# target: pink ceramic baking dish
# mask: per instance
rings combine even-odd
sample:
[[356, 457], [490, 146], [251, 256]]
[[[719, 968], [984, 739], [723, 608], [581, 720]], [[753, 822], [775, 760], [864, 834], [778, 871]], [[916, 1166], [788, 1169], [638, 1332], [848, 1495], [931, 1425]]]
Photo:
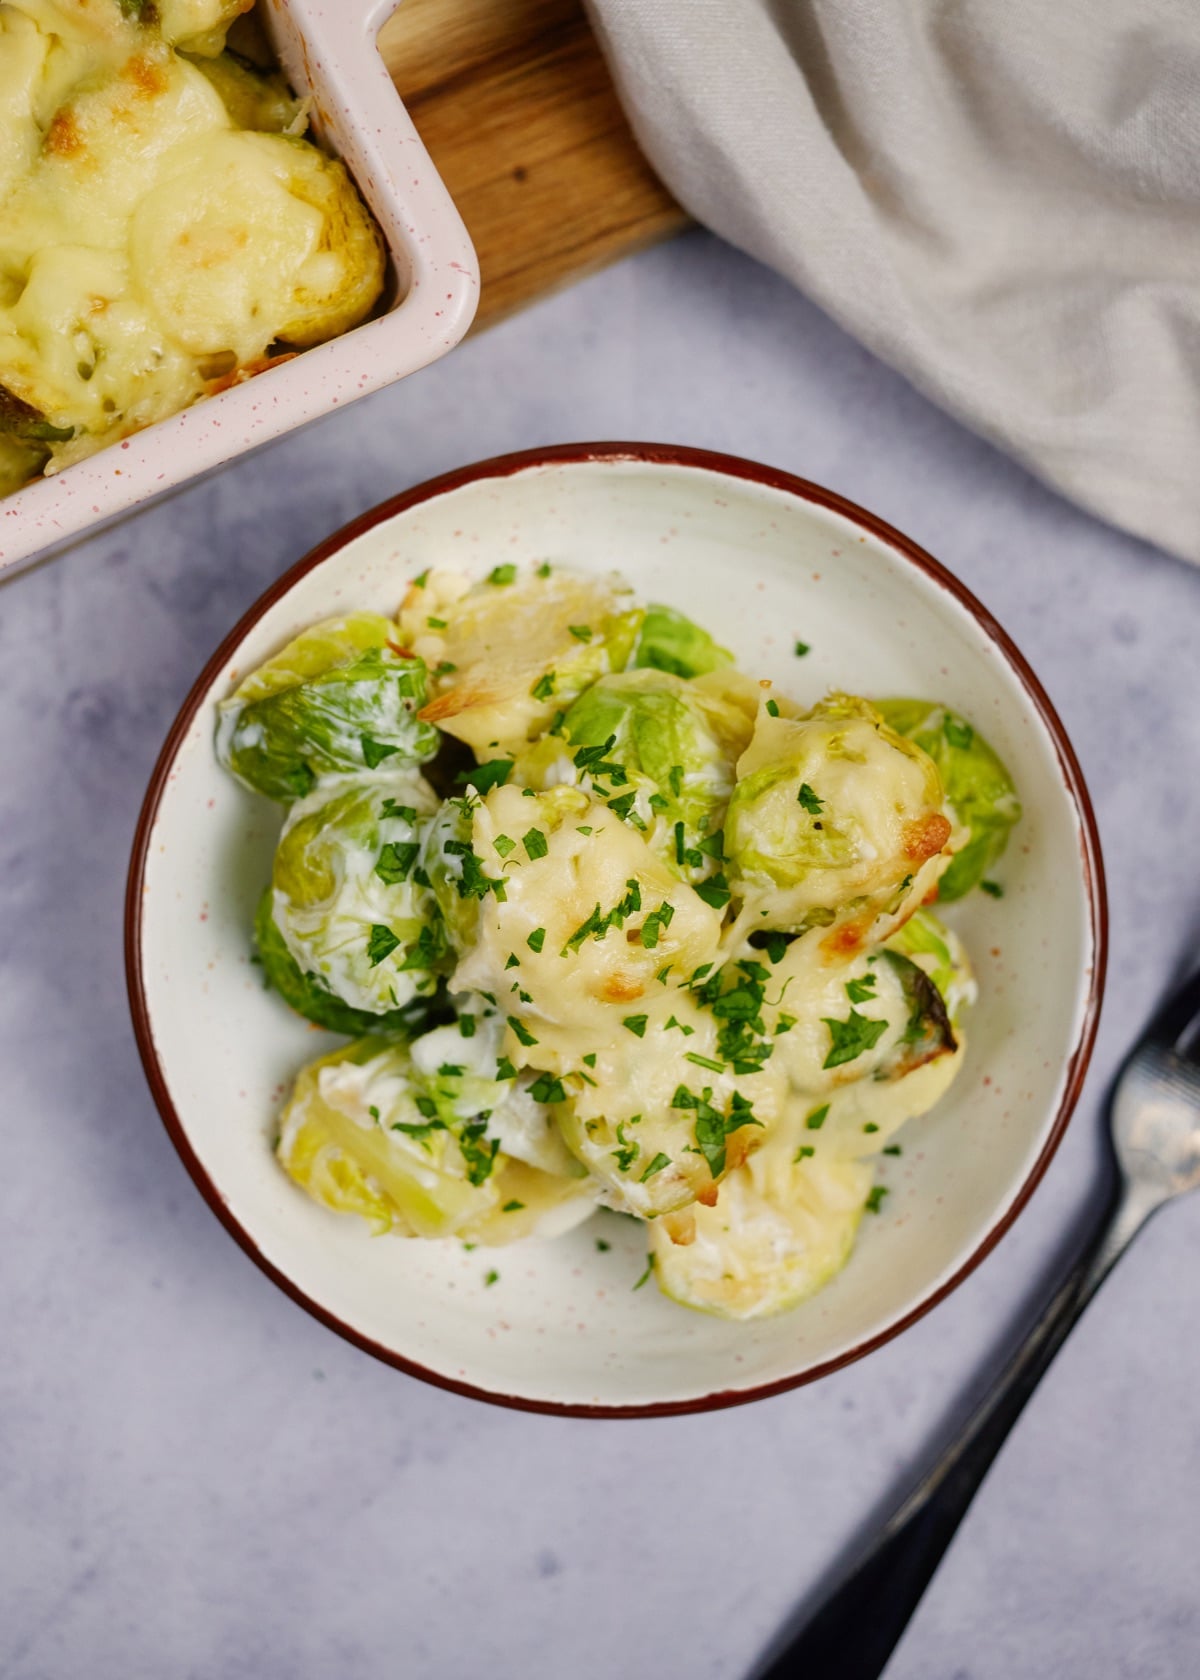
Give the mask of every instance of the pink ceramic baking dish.
[[259, 13], [295, 91], [311, 99], [311, 129], [348, 167], [383, 231], [391, 259], [390, 308], [362, 326], [190, 408], [0, 501], [0, 575], [5, 575], [252, 449], [425, 366], [455, 346], [469, 327], [478, 300], [478, 265], [468, 234], [387, 74], [375, 41], [398, 0], [259, 0]]

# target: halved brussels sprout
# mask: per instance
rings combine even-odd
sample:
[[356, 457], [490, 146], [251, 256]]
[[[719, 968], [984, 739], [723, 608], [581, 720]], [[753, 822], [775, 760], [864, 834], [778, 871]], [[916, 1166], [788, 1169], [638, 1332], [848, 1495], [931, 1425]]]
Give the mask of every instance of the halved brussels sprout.
[[303, 971], [290, 951], [274, 919], [274, 891], [269, 887], [260, 898], [255, 917], [254, 942], [267, 984], [298, 1014], [329, 1031], [353, 1037], [370, 1034], [380, 1037], [410, 1038], [430, 1027], [445, 1005], [441, 989], [432, 995], [416, 996], [401, 1008], [381, 1015], [351, 1008], [332, 993], [317, 973]]
[[469, 850], [458, 855], [467, 870], [476, 918], [472, 940], [455, 975], [455, 986], [495, 997], [513, 1024], [508, 1053], [518, 1062], [560, 1073], [585, 1051], [631, 1035], [626, 1023], [717, 955], [722, 915], [668, 869], [639, 834], [578, 788], [561, 787], [542, 793], [505, 785], [474, 805]]
[[1005, 850], [1012, 828], [1022, 815], [1012, 778], [998, 755], [964, 717], [939, 703], [920, 700], [890, 699], [873, 702], [891, 728], [915, 742], [938, 766], [947, 801], [959, 823], [969, 830], [969, 837], [939, 880], [939, 897], [944, 903], [960, 898], [981, 882]]
[[738, 763], [738, 778], [726, 817], [725, 844], [730, 884], [745, 902], [746, 927], [800, 930], [840, 921], [835, 944], [847, 956], [892, 929], [878, 927], [879, 917], [897, 919], [920, 903], [947, 865], [952, 831], [936, 766], [922, 750], [889, 727], [866, 700], [835, 693], [799, 719], [783, 715], [776, 702], [767, 701], [749, 748]]
[[660, 604], [652, 604], [647, 607], [634, 650], [632, 663], [635, 668], [651, 668], [671, 673], [682, 678], [692, 678], [733, 664], [733, 655], [715, 642], [712, 636], [674, 608]]
[[398, 650], [395, 625], [377, 614], [360, 613], [323, 621], [304, 632], [240, 683], [233, 695], [219, 704], [216, 747], [220, 763], [250, 788], [285, 803], [307, 795], [319, 777], [378, 769], [399, 770], [431, 758], [438, 748], [437, 732], [414, 715], [426, 697], [424, 662]]
[[728, 1319], [752, 1320], [789, 1310], [824, 1286], [847, 1263], [871, 1185], [872, 1168], [853, 1159], [823, 1159], [797, 1153], [805, 1147], [803, 1117], [795, 1114], [780, 1123], [759, 1149], [724, 1180], [714, 1205], [695, 1207], [692, 1240], [680, 1245], [660, 1222], [650, 1229], [650, 1246], [658, 1288], [677, 1303]]
[[[409, 1047], [364, 1038], [304, 1068], [282, 1116], [277, 1154], [282, 1166], [299, 1186], [330, 1211], [358, 1213], [378, 1231], [421, 1237], [459, 1236], [486, 1243], [508, 1242], [549, 1225], [558, 1229], [590, 1212], [592, 1201], [587, 1179], [555, 1176], [505, 1154], [496, 1127], [506, 1106], [534, 1101], [514, 1094], [511, 1081], [493, 1079], [468, 1066], [461, 1051], [453, 1073], [441, 1066], [431, 1081], [419, 1071], [413, 1056], [422, 1040]], [[471, 1040], [459, 1038], [464, 1052]]]
[[330, 781], [292, 807], [280, 838], [273, 865], [273, 920], [303, 975], [311, 975], [350, 1008], [384, 1016], [436, 991], [439, 976], [450, 968], [449, 944], [434, 895], [415, 875], [424, 829], [437, 806], [436, 795], [418, 775], [409, 774]]
[[[785, 1071], [769, 1066], [771, 1044], [756, 1035], [745, 1011], [762, 1001], [747, 997], [743, 978], [717, 975], [712, 997], [705, 1001], [702, 985], [659, 984], [623, 1022], [619, 1034], [586, 1038], [577, 1034], [575, 1056], [563, 1058], [563, 1106], [554, 1110], [568, 1146], [605, 1188], [606, 1205], [647, 1218], [675, 1215], [667, 1222], [678, 1237], [685, 1238], [689, 1219], [677, 1217], [696, 1200], [712, 1199], [717, 1184], [763, 1142], [776, 1120], [786, 1089]], [[718, 995], [730, 1004], [724, 1015], [715, 1014], [713, 1001]], [[585, 1057], [579, 1053], [585, 1043], [591, 1046]]]
[[423, 709], [422, 716], [471, 746], [481, 760], [518, 749], [548, 728], [554, 717], [600, 676], [626, 666], [642, 619], [642, 609], [628, 607], [628, 588], [611, 580], [574, 575], [548, 565], [521, 576], [515, 565], [498, 565], [484, 581], [472, 585], [456, 574], [432, 572], [408, 589], [399, 620], [408, 644], [425, 658], [433, 677], [435, 696]]
[[[718, 872], [723, 853], [720, 825], [734, 782], [734, 767], [752, 732], [741, 709], [720, 697], [665, 671], [641, 670], [601, 677], [566, 711], [556, 736], [548, 736], [517, 758], [516, 778], [539, 786], [582, 781], [616, 814], [646, 835], [649, 843], [681, 878], [695, 881]], [[718, 907], [729, 901], [722, 883], [704, 890]]]

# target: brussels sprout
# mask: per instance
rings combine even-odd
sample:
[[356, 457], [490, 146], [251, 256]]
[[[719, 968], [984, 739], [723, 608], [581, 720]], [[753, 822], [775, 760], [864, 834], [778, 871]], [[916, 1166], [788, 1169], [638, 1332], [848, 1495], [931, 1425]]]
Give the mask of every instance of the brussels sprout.
[[605, 579], [577, 576], [548, 565], [522, 577], [515, 565], [500, 565], [483, 581], [472, 586], [454, 574], [430, 572], [410, 588], [399, 618], [407, 644], [425, 659], [433, 676], [435, 695], [421, 715], [466, 743], [484, 760], [517, 750], [546, 730], [554, 718], [598, 677], [626, 667], [643, 616], [642, 609], [627, 607], [628, 590]]
[[419, 867], [429, 883], [452, 945], [460, 955], [470, 950], [476, 938], [480, 904], [489, 892], [504, 891], [503, 879], [498, 870], [490, 872], [482, 864], [474, 845], [474, 814], [480, 802], [477, 796], [471, 793], [442, 802], [432, 822], [425, 828]]
[[286, 1172], [314, 1199], [332, 1211], [358, 1213], [378, 1231], [421, 1237], [459, 1236], [490, 1243], [512, 1240], [543, 1227], [547, 1217], [561, 1230], [566, 1202], [581, 1217], [592, 1205], [586, 1179], [555, 1176], [505, 1154], [496, 1128], [509, 1105], [533, 1102], [528, 1096], [514, 1097], [511, 1081], [488, 1078], [485, 1072], [464, 1065], [469, 1039], [459, 1038], [459, 1062], [441, 1065], [432, 1081], [417, 1069], [420, 1040], [410, 1047], [365, 1038], [312, 1064], [300, 1074], [282, 1117], [277, 1155]]
[[727, 1319], [752, 1320], [788, 1311], [824, 1286], [846, 1264], [871, 1187], [872, 1167], [860, 1161], [819, 1159], [799, 1151], [807, 1149], [803, 1119], [797, 1112], [723, 1182], [714, 1205], [695, 1207], [692, 1240], [680, 1246], [660, 1222], [651, 1228], [650, 1245], [658, 1288], [677, 1303]]
[[240, 684], [233, 695], [219, 704], [216, 749], [220, 763], [249, 787], [285, 803], [306, 796], [320, 776], [384, 768], [390, 772], [429, 759], [437, 749], [437, 732], [414, 715], [425, 698], [425, 668], [421, 660], [397, 651], [394, 625], [380, 615], [361, 613], [324, 621], [301, 634]]
[[691, 678], [733, 664], [733, 655], [715, 642], [709, 634], [673, 608], [659, 604], [652, 604], [647, 608], [631, 662], [635, 668], [653, 668], [685, 678]]
[[226, 51], [215, 57], [196, 56], [192, 61], [218, 93], [235, 127], [242, 130], [278, 133], [297, 133], [303, 131], [305, 106], [301, 100], [296, 99], [281, 73], [261, 70], [236, 54]]
[[948, 803], [960, 823], [969, 830], [970, 838], [957, 853], [939, 881], [939, 898], [945, 903], [962, 897], [980, 882], [1004, 852], [1013, 827], [1023, 814], [1010, 773], [996, 753], [963, 716], [936, 702], [892, 698], [873, 703], [892, 729], [915, 742], [938, 766]]
[[716, 1015], [698, 986], [657, 985], [624, 1016], [619, 1034], [575, 1036], [573, 1057], [564, 1057], [564, 1105], [555, 1111], [566, 1144], [604, 1188], [606, 1205], [649, 1219], [671, 1214], [670, 1229], [685, 1236], [688, 1221], [677, 1216], [698, 1199], [711, 1199], [716, 1185], [764, 1141], [776, 1119], [787, 1088], [785, 1073], [768, 1065], [769, 1049], [738, 1030], [746, 1001], [735, 979], [722, 984], [717, 986], [733, 1007], [724, 1017]]
[[[557, 761], [549, 771], [555, 779], [582, 779], [624, 820], [645, 833], [649, 842], [680, 878], [696, 880], [719, 871], [722, 854], [721, 822], [734, 782], [734, 767], [751, 734], [743, 713], [735, 706], [667, 672], [642, 670], [602, 677], [569, 708], [561, 722]], [[534, 747], [529, 760], [518, 759], [518, 777], [545, 772], [546, 750], [556, 743], [550, 738]], [[724, 904], [729, 900], [722, 884], [707, 890]]]
[[874, 952], [831, 961], [819, 928], [792, 942], [769, 969], [766, 1022], [774, 1047], [774, 1062], [785, 1070], [794, 1088], [821, 1097], [846, 1084], [876, 1076], [901, 1054], [914, 1007], [911, 990], [906, 991], [903, 971]]
[[[493, 996], [516, 1023], [509, 1051], [516, 1061], [560, 1073], [582, 1049], [592, 1051], [608, 1038], [630, 1039], [623, 1018], [635, 1018], [656, 998], [674, 995], [676, 983], [717, 956], [722, 913], [671, 872], [636, 831], [578, 788], [560, 787], [539, 794], [510, 785], [492, 790], [473, 810], [471, 836], [455, 859], [468, 873], [454, 889], [470, 892], [474, 931], [455, 976], [455, 987]], [[430, 879], [439, 891], [437, 867], [430, 863]]]
[[725, 843], [730, 883], [757, 927], [799, 930], [844, 919], [837, 935], [847, 955], [880, 935], [878, 917], [897, 917], [924, 897], [946, 865], [952, 828], [943, 810], [943, 794], [936, 766], [921, 749], [890, 728], [864, 699], [833, 694], [800, 719], [783, 715], [775, 702], [767, 701], [750, 746], [738, 764], [738, 778], [726, 816]]
[[303, 975], [311, 975], [350, 1008], [388, 1016], [420, 996], [434, 995], [438, 976], [450, 967], [448, 942], [434, 895], [415, 875], [425, 820], [436, 807], [436, 797], [418, 775], [347, 778], [324, 784], [292, 808], [283, 830], [273, 865], [273, 920]]
[[350, 1037], [366, 1035], [407, 1038], [428, 1028], [443, 1010], [443, 993], [414, 997], [402, 1008], [381, 1015], [351, 1008], [335, 996], [317, 973], [302, 971], [288, 947], [274, 919], [274, 893], [269, 887], [260, 898], [255, 917], [254, 941], [267, 983], [295, 1012], [324, 1029]]

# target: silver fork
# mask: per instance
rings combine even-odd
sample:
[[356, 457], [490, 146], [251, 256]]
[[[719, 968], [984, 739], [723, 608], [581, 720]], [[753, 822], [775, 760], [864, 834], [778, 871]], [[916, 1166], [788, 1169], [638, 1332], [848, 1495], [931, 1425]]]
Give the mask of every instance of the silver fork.
[[1042, 1376], [1107, 1274], [1154, 1212], [1168, 1201], [1200, 1185], [1200, 969], [1160, 1010], [1121, 1068], [1110, 1097], [1109, 1120], [1116, 1165], [1115, 1189], [1101, 1222], [982, 1403], [845, 1574], [796, 1633], [785, 1632], [754, 1673], [756, 1680], [878, 1680], [996, 1455]]

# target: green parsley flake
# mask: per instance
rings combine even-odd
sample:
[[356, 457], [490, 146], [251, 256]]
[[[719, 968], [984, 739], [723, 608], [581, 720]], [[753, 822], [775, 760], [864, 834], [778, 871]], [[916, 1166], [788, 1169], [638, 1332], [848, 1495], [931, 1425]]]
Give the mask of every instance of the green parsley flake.
[[427, 627], [436, 630], [443, 630], [447, 628], [447, 621], [433, 616], [427, 618]]
[[821, 1128], [829, 1112], [830, 1104], [826, 1103], [810, 1112], [806, 1117], [804, 1122], [807, 1129], [817, 1130]]
[[870, 1000], [873, 996], [876, 983], [876, 976], [873, 972], [861, 978], [852, 980], [846, 983], [845, 989], [851, 1003], [856, 1004]]
[[659, 1151], [640, 1176], [639, 1182], [644, 1183], [671, 1164], [670, 1157]]
[[530, 861], [535, 861], [546, 856], [548, 852], [548, 843], [545, 835], [540, 829], [533, 827], [524, 835], [523, 844]]
[[519, 1200], [513, 1199], [503, 1205], [501, 1212], [507, 1213], [524, 1209], [525, 1204]]
[[545, 1104], [558, 1104], [567, 1101], [565, 1089], [560, 1078], [544, 1072], [539, 1074], [530, 1088], [530, 1094], [534, 1101]]
[[775, 717], [779, 717], [779, 707], [777, 702], [772, 698], [765, 701], [765, 709], [770, 716]]
[[981, 880], [980, 885], [982, 890], [991, 896], [998, 899], [1004, 897], [1004, 889], [1001, 884], [993, 880]]
[[519, 960], [515, 953], [510, 953], [504, 966], [506, 970], [508, 970], [519, 966]]
[[810, 645], [797, 638], [794, 645], [794, 653], [796, 657], [801, 658], [806, 656], [811, 650]]
[[588, 643], [592, 638], [593, 632], [590, 626], [584, 625], [572, 625], [567, 627], [571, 635], [578, 640], [584, 643]]
[[517, 1076], [517, 1069], [508, 1057], [503, 1055], [498, 1058], [495, 1079], [499, 1081], [515, 1080]]
[[877, 1133], [880, 1129], [877, 1123], [868, 1122], [863, 1125], [863, 1132], [869, 1134]]
[[775, 1036], [783, 1034], [792, 1029], [797, 1024], [797, 1018], [785, 1013], [779, 1016], [775, 1029]]
[[802, 782], [797, 797], [797, 801], [808, 814], [815, 816], [820, 815], [824, 807], [824, 803], [816, 794], [807, 782]]
[[801, 1145], [797, 1150], [793, 1160], [793, 1164], [797, 1163], [805, 1158], [811, 1157], [815, 1155], [815, 1150], [814, 1146], [808, 1145]]
[[383, 800], [380, 812], [381, 818], [394, 818], [410, 824], [415, 822], [417, 813], [413, 806], [399, 804], [394, 798], [388, 797]]
[[668, 777], [668, 782], [672, 795], [677, 799], [681, 798], [684, 773], [682, 765], [675, 764], [671, 767]]
[[891, 1156], [900, 1156], [902, 1153], [902, 1147], [898, 1144], [892, 1144], [884, 1147], [881, 1153]]
[[542, 952], [546, 935], [546, 930], [543, 926], [533, 930], [527, 937], [527, 946], [536, 953]]
[[555, 674], [551, 672], [546, 672], [530, 688], [530, 696], [538, 700], [545, 700], [551, 697], [555, 691]]
[[694, 888], [697, 895], [712, 908], [721, 909], [730, 902], [731, 893], [727, 880], [723, 872], [718, 872], [708, 879], [697, 883]]
[[447, 660], [441, 660], [434, 669], [433, 674], [435, 677], [439, 677], [457, 672], [457, 665]]
[[490, 1269], [485, 1275], [484, 1281], [485, 1287], [490, 1287], [499, 1281], [500, 1273], [494, 1269]]
[[496, 566], [488, 576], [486, 581], [493, 586], [507, 586], [515, 582], [517, 575], [517, 566], [510, 563]]
[[550, 577], [552, 569], [548, 562], [543, 562], [537, 567], [536, 574], [539, 577], [544, 579]]
[[455, 1064], [446, 1063], [438, 1067], [438, 1078], [457, 1078], [462, 1077], [464, 1070], [463, 1066]]
[[884, 1198], [890, 1193], [888, 1187], [881, 1185], [874, 1185], [871, 1190], [864, 1205], [867, 1210], [873, 1213], [879, 1213]]
[[506, 835], [502, 834], [495, 838], [493, 843], [496, 851], [503, 858], [507, 858], [516, 847], [516, 842]]
[[394, 885], [406, 880], [419, 852], [419, 842], [388, 842], [384, 844], [373, 871], [385, 884]]
[[373, 924], [371, 930], [366, 953], [371, 967], [377, 966], [395, 950], [402, 943], [389, 927], [381, 924]]
[[419, 575], [411, 580], [411, 586], [418, 588], [425, 588], [429, 574], [429, 567]]
[[854, 1060], [877, 1043], [890, 1024], [885, 1020], [874, 1020], [864, 1016], [852, 1008], [846, 1021], [822, 1018], [823, 1023], [830, 1028], [831, 1048], [822, 1065], [826, 1069], [843, 1065]]
[[517, 1018], [508, 1015], [507, 1023], [521, 1044], [527, 1048], [535, 1045], [539, 1042]]
[[643, 1273], [632, 1287], [633, 1292], [639, 1290], [649, 1279], [655, 1267], [655, 1258], [652, 1253], [647, 1256], [647, 1266]]
[[684, 1058], [695, 1065], [717, 1073], [724, 1073], [724, 1066], [722, 1062], [705, 1057], [697, 1053], [687, 1052]]
[[588, 1066], [594, 1069], [596, 1064], [597, 1056], [595, 1052], [585, 1054], [582, 1058], [583, 1062]]
[[370, 769], [376, 768], [379, 764], [399, 750], [398, 746], [389, 744], [379, 743], [365, 735], [359, 738], [365, 766]]
[[581, 825], [577, 827], [577, 832], [585, 836], [590, 836], [594, 831], [592, 826], [588, 825]]
[[474, 1038], [476, 1031], [476, 1018], [472, 1015], [465, 1015], [460, 1017], [458, 1023], [460, 1034], [464, 1039]]
[[633, 1015], [623, 1018], [623, 1026], [639, 1038], [643, 1038], [646, 1030], [648, 1015], [644, 1014]]
[[488, 761], [483, 764], [457, 774], [454, 781], [459, 785], [471, 785], [480, 795], [495, 787], [504, 785], [513, 767], [514, 760], [501, 758]]
[[597, 1238], [595, 1242], [595, 1246], [598, 1252], [604, 1253], [609, 1252], [611, 1248], [611, 1244], [605, 1240]]

